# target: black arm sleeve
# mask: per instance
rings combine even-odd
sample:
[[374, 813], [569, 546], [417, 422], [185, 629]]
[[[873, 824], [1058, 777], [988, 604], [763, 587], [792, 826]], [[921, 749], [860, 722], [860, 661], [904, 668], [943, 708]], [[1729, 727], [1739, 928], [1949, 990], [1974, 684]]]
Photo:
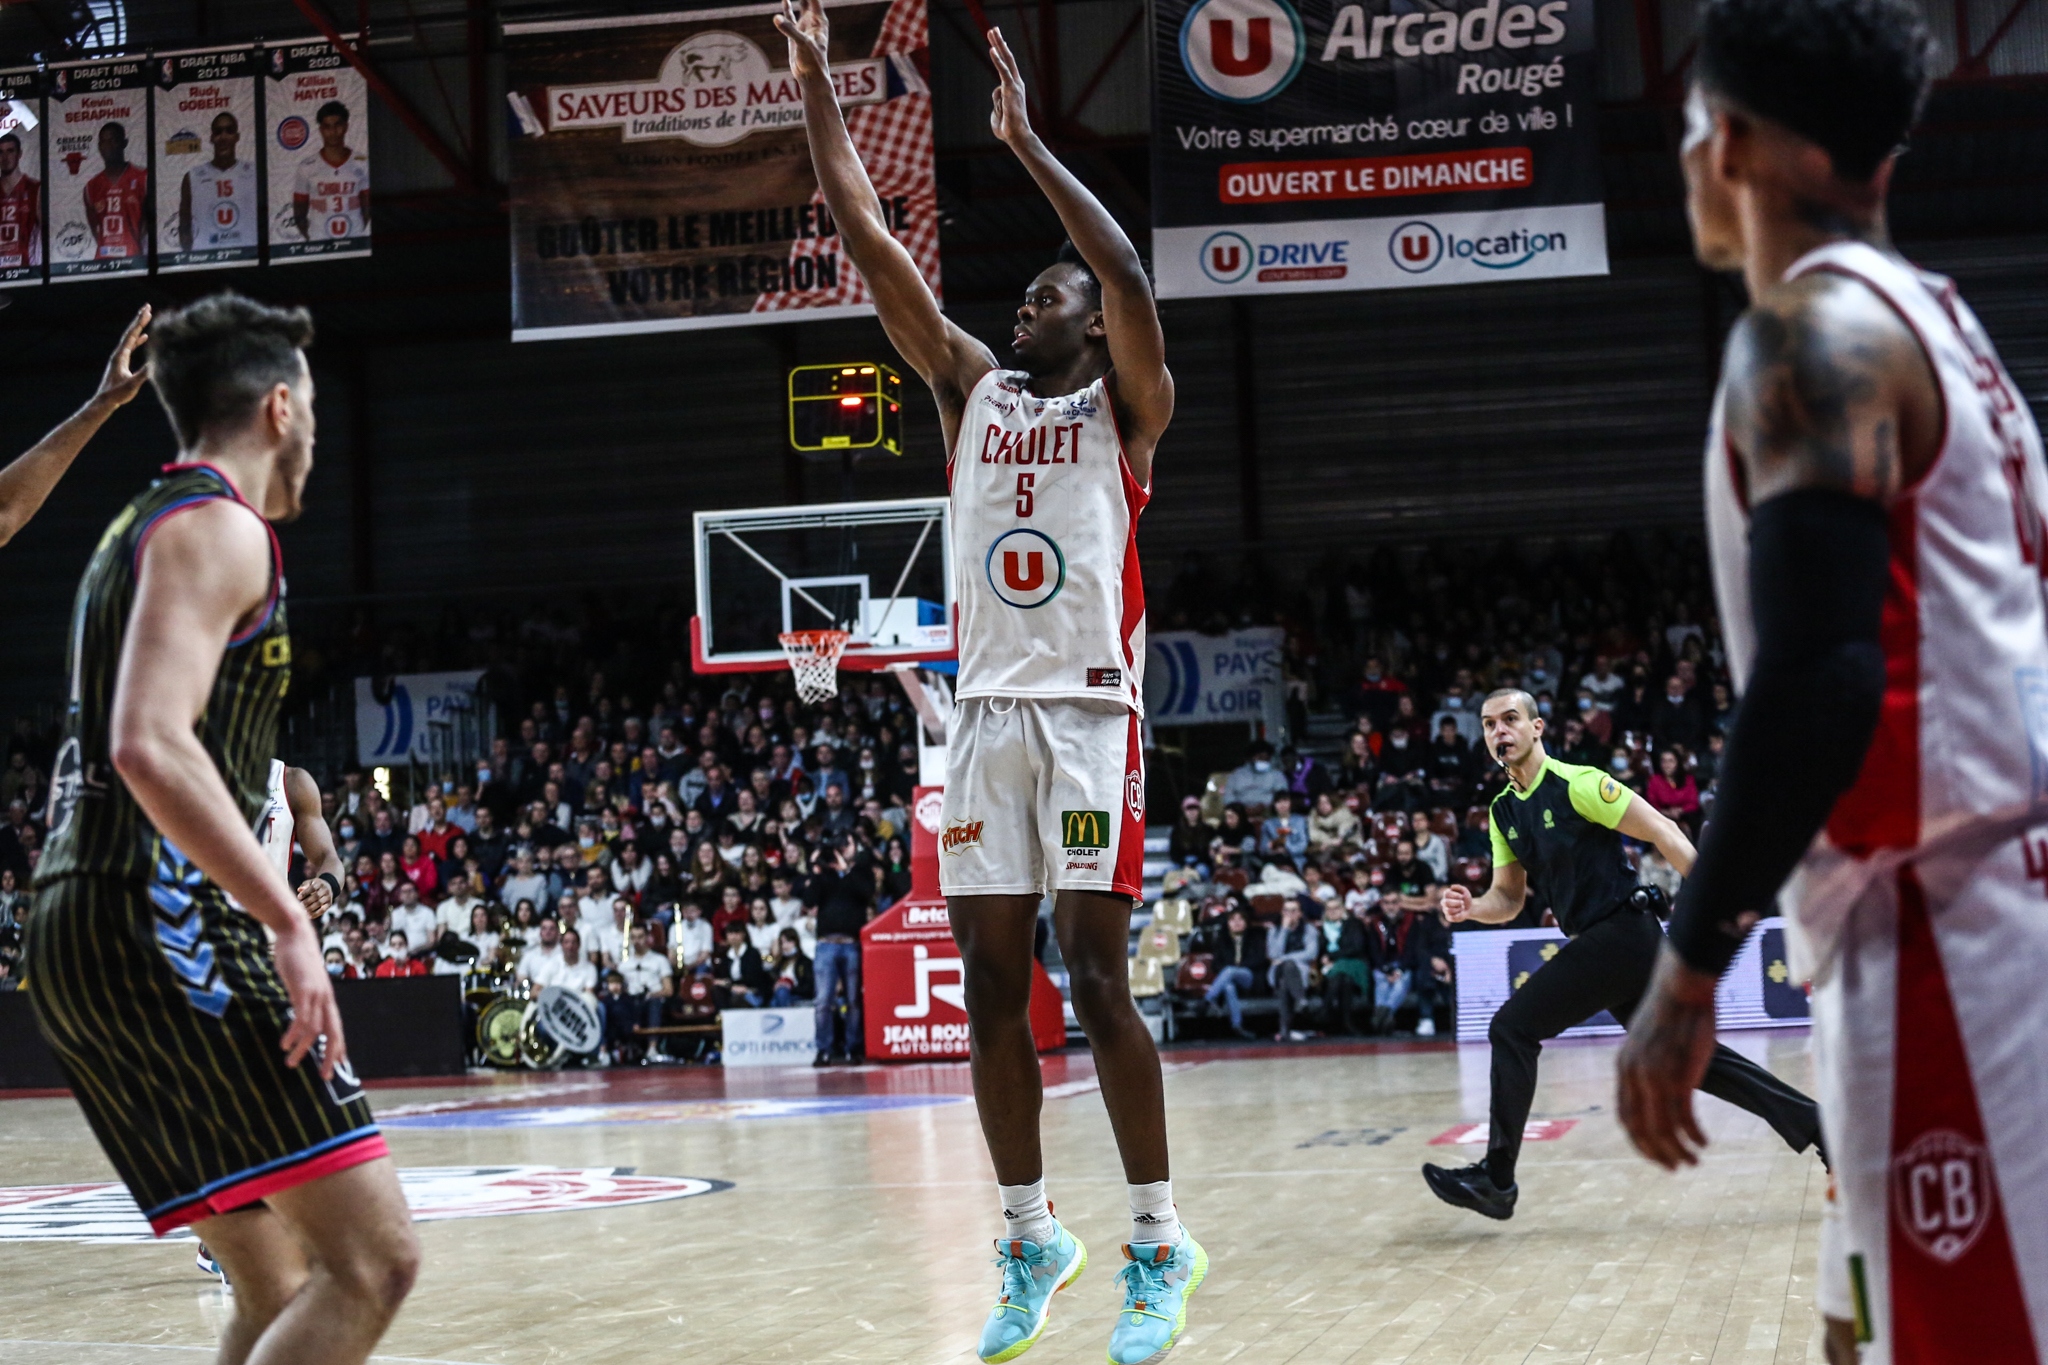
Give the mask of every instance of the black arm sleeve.
[[1758, 505], [1750, 527], [1750, 597], [1758, 635], [1758, 655], [1720, 765], [1718, 793], [1695, 866], [1678, 899], [1668, 934], [1686, 965], [1716, 975], [1725, 970], [1744, 938], [1739, 916], [1769, 913], [1776, 893], [1842, 794], [1854, 782], [1876, 728], [1885, 681], [1880, 629], [1890, 558], [1886, 513], [1873, 501], [1830, 490], [1801, 489]]

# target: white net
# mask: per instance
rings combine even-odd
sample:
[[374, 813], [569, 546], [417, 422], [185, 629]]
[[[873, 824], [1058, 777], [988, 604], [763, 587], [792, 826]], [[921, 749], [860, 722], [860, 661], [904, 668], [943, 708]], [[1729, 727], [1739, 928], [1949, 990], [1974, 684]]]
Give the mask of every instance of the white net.
[[837, 675], [839, 659], [850, 637], [849, 632], [841, 630], [806, 630], [781, 633], [778, 638], [789, 661], [800, 700], [810, 704], [819, 704], [836, 696], [838, 692]]

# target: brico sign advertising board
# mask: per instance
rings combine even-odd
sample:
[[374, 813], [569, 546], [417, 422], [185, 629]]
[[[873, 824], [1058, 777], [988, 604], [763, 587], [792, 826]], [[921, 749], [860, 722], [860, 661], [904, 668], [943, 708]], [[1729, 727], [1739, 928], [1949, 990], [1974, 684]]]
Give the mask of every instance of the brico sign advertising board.
[[1388, 288], [1608, 273], [1595, 115], [1594, 0], [1161, 0], [1155, 21], [1154, 259], [1162, 297]]

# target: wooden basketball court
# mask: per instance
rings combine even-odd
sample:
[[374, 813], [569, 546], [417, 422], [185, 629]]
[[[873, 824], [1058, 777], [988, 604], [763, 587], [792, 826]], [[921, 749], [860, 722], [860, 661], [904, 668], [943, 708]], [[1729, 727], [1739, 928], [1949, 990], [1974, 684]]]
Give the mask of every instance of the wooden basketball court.
[[[1214, 1258], [1174, 1361], [1484, 1363], [1819, 1362], [1812, 1272], [1825, 1177], [1817, 1158], [1790, 1154], [1758, 1119], [1701, 1096], [1712, 1148], [1702, 1168], [1671, 1177], [1636, 1158], [1612, 1116], [1613, 1041], [1547, 1049], [1535, 1117], [1548, 1125], [1525, 1149], [1518, 1216], [1500, 1225], [1437, 1203], [1416, 1168], [1475, 1160], [1484, 1147], [1440, 1141], [1485, 1120], [1487, 1048], [1448, 1043], [1170, 1051], [1167, 1086], [1180, 1211]], [[988, 1251], [997, 1215], [964, 1063], [823, 1071], [683, 1069], [541, 1073], [375, 1091], [395, 1154], [448, 1217], [421, 1223], [426, 1269], [378, 1359], [508, 1365], [554, 1362], [966, 1362], [997, 1282]], [[193, 1243], [131, 1241], [138, 1219], [98, 1185], [112, 1175], [68, 1097], [0, 1099], [6, 1186], [89, 1187], [34, 1193], [0, 1188], [0, 1277], [9, 1287], [0, 1361], [60, 1365], [206, 1361], [223, 1313], [222, 1290], [193, 1267]], [[1122, 1177], [1086, 1053], [1048, 1058], [1045, 1124], [1050, 1189], [1064, 1221], [1089, 1244], [1091, 1263], [1028, 1358], [1041, 1364], [1103, 1360], [1124, 1223]], [[1731, 1036], [1795, 1085], [1811, 1083], [1804, 1032]]]

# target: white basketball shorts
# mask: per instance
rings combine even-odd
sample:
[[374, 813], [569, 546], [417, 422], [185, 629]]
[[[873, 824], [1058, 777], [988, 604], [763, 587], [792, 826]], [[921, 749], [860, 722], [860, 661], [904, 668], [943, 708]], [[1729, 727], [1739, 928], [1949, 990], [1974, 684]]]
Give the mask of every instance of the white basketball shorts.
[[1873, 884], [1849, 914], [1837, 960], [1814, 990], [1814, 1043], [1824, 1128], [1833, 1165], [1832, 1214], [1823, 1226], [1817, 1297], [1825, 1315], [1857, 1323], [1862, 1365], [1931, 1365], [1936, 1362], [2038, 1362], [2048, 1337], [2048, 961], [2048, 831], [1999, 842], [1987, 856], [1927, 858]]
[[1018, 895], [1070, 889], [1141, 897], [1146, 784], [1138, 719], [1131, 709], [1110, 701], [971, 698], [958, 702], [950, 730], [947, 781], [939, 839], [941, 890], [947, 895]]

